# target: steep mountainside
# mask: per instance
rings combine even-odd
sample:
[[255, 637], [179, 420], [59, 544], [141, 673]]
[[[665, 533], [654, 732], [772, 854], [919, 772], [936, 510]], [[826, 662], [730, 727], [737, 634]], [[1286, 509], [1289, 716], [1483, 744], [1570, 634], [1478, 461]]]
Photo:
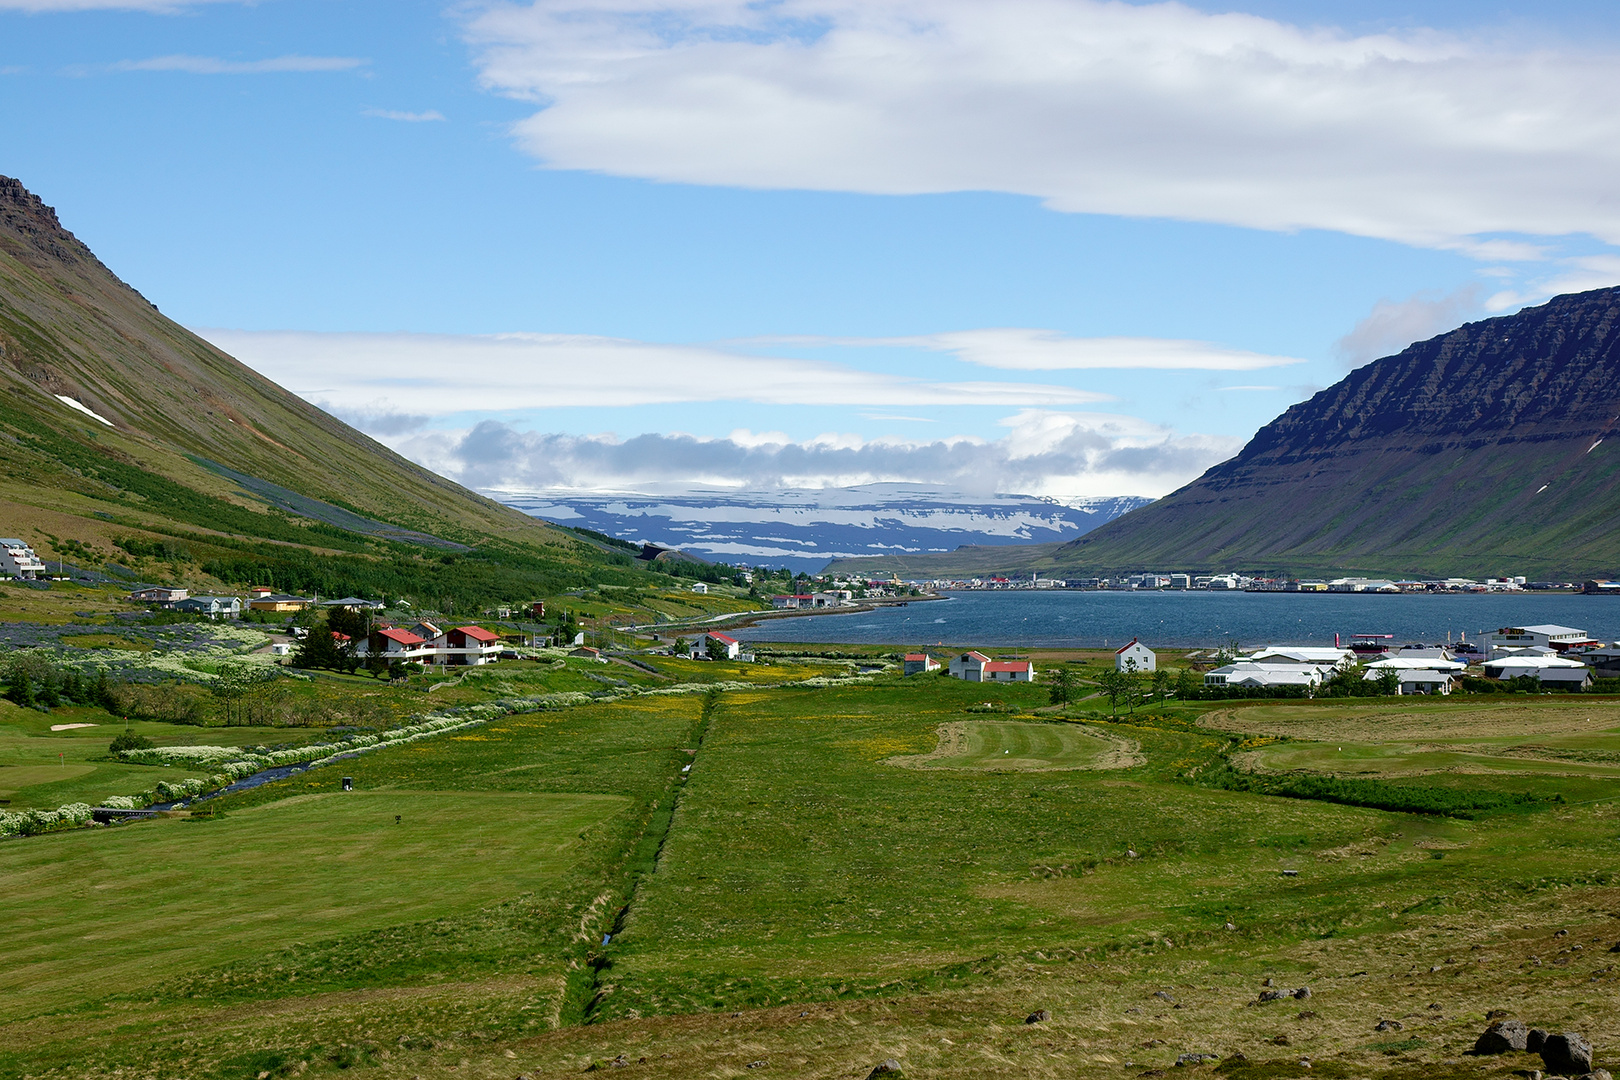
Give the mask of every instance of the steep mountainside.
[[[1519, 314], [1472, 323], [1361, 368], [1263, 427], [1238, 455], [1163, 499], [1131, 512], [1059, 548], [1000, 549], [1002, 569], [1050, 568], [1054, 573], [1135, 569], [1250, 569], [1314, 574], [1341, 570], [1399, 574], [1518, 574], [1564, 579], [1620, 572], [1620, 468], [1620, 439], [1610, 437], [1620, 419], [1620, 292], [1620, 288], [1563, 296]], [[953, 557], [909, 560], [946, 569]]]
[[259, 375], [172, 321], [100, 263], [87, 247], [61, 226], [54, 211], [15, 180], [0, 177], [0, 435], [5, 463], [0, 473], [0, 535], [112, 541], [123, 527], [259, 538], [353, 548], [356, 533], [381, 553], [392, 543], [439, 552], [496, 545], [535, 559], [574, 563], [600, 561], [600, 553], [580, 540], [422, 469]]

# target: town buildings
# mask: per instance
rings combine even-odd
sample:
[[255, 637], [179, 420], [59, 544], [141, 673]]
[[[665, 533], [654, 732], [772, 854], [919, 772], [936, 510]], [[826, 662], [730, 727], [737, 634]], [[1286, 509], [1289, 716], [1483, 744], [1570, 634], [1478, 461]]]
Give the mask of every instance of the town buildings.
[[33, 580], [46, 571], [46, 566], [31, 547], [23, 540], [14, 538], [0, 539], [0, 574], [18, 579]]

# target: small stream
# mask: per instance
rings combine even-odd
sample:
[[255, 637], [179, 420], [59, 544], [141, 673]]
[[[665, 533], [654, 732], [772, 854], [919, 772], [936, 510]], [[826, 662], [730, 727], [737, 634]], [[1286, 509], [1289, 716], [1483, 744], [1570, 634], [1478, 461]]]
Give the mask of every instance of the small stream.
[[162, 811], [185, 808], [192, 804], [241, 791], [249, 790], [267, 783], [287, 778], [309, 770], [322, 764], [327, 765], [361, 756], [357, 750], [323, 762], [305, 762], [273, 767], [240, 779], [219, 790], [184, 799], [152, 804], [145, 809], [153, 811]]

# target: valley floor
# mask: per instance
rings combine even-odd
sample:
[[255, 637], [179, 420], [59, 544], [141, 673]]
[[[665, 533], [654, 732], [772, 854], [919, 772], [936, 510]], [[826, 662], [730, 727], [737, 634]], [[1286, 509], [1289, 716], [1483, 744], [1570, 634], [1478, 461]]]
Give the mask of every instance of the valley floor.
[[[212, 813], [0, 842], [0, 923], [9, 931], [0, 982], [0, 1075], [42, 1077], [566, 1077], [594, 1068], [652, 1077], [861, 1077], [892, 1057], [913, 1077], [1166, 1076], [1183, 1054], [1212, 1055], [1197, 1071], [1229, 1077], [1508, 1076], [1542, 1064], [1530, 1055], [1468, 1056], [1490, 1009], [1592, 1038], [1601, 1066], [1620, 1044], [1620, 796], [1608, 764], [1620, 750], [1620, 717], [1604, 706], [1514, 701], [1516, 713], [1423, 704], [1378, 710], [1329, 702], [1204, 709], [1155, 706], [1113, 723], [1081, 706], [1054, 713], [1041, 686], [964, 684], [936, 676], [837, 676], [824, 664], [680, 671], [714, 686], [521, 715], [344, 762], [340, 770], [324, 768], [207, 804]], [[1319, 798], [1277, 797], [1233, 781], [1310, 775], [1356, 780]], [[1519, 797], [1444, 816], [1373, 809], [1462, 791]], [[455, 688], [467, 701], [513, 684], [499, 666]], [[1475, 771], [1432, 760], [1442, 752], [1490, 759]], [[1260, 1003], [1266, 983], [1305, 995]]]

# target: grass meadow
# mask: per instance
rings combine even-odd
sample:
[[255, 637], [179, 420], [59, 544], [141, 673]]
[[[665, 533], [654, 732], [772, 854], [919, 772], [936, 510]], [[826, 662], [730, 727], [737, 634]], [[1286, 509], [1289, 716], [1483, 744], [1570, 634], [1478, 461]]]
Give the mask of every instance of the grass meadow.
[[[1516, 700], [1511, 712], [1454, 702], [1349, 707], [1335, 702], [1144, 708], [1111, 724], [1080, 704], [1054, 715], [1042, 686], [971, 686], [936, 676], [827, 679], [827, 665], [687, 665], [658, 660], [642, 686], [729, 679], [725, 691], [657, 694], [499, 719], [482, 727], [386, 750], [215, 801], [207, 814], [0, 843], [8, 958], [0, 968], [0, 1074], [42, 1077], [564, 1077], [604, 1068], [646, 1077], [864, 1077], [879, 1060], [897, 1057], [910, 1077], [1135, 1077], [1170, 1073], [1179, 1054], [1213, 1053], [1221, 1062], [1175, 1072], [1226, 1077], [1509, 1077], [1540, 1059], [1466, 1057], [1489, 1009], [1504, 1009], [1540, 1027], [1586, 1032], [1604, 1065], [1620, 1057], [1620, 794], [1605, 767], [1619, 719], [1605, 706]], [[1436, 783], [1537, 797], [1475, 814], [1404, 813], [1215, 784], [1241, 772], [1354, 777], [1408, 791]], [[498, 670], [431, 696], [486, 701]], [[1257, 1002], [1264, 980], [1312, 990], [1308, 1001]]]

